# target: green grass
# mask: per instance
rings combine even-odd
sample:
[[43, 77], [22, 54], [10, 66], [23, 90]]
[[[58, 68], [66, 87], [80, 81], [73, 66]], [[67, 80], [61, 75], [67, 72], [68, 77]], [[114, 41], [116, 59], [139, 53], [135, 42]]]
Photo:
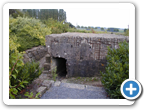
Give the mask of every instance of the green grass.
[[[77, 29], [71, 28], [67, 31], [70, 32], [74, 32], [85, 33], [89, 33], [102, 34], [111, 34], [111, 32], [107, 32], [106, 30], [104, 31], [99, 30], [101, 29], [93, 29], [89, 30], [83, 29]], [[113, 32], [113, 34], [120, 35], [125, 35], [125, 33], [121, 30], [118, 32]]]

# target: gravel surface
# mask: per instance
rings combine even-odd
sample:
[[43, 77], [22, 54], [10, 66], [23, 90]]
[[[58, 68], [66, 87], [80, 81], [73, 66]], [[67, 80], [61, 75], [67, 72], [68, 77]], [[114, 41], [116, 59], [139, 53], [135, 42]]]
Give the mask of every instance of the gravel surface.
[[98, 87], [83, 85], [79, 84], [65, 83], [61, 83], [59, 87], [57, 86], [53, 86], [48, 90], [45, 92], [41, 98], [42, 99], [110, 99], [107, 96], [107, 95], [103, 87]]

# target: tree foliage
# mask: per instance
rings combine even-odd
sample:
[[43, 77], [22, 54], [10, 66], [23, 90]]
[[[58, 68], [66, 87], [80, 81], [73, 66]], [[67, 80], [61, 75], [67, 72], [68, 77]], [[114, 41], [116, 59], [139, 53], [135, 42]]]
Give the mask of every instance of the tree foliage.
[[41, 22], [41, 21], [34, 18], [29, 18], [19, 17], [15, 18], [17, 19], [10, 17], [9, 21], [9, 25], [10, 33], [18, 37], [17, 38], [16, 42], [21, 45], [18, 48], [19, 51], [25, 51], [26, 49], [34, 47], [34, 46], [45, 45], [45, 36], [50, 34], [51, 33], [50, 28], [46, 27], [46, 25]]
[[30, 63], [31, 62], [24, 64], [23, 61], [23, 53], [18, 51], [17, 48], [21, 46], [18, 42], [17, 44], [17, 36], [9, 30], [9, 97], [12, 99], [16, 98], [16, 97], [21, 90], [27, 85], [35, 78], [39, 76], [41, 74], [42, 70], [38, 68], [39, 64], [34, 62]]
[[125, 30], [124, 34], [125, 36], [129, 36], [129, 29]]
[[23, 17], [24, 15], [24, 14], [21, 10], [17, 9], [9, 9], [9, 15], [10, 15], [15, 18], [17, 18], [19, 16]]
[[129, 78], [129, 45], [125, 40], [124, 42], [119, 44], [119, 49], [110, 49], [108, 46], [108, 55], [106, 56], [107, 60], [107, 64], [106, 71], [105, 73], [101, 73], [102, 75], [102, 80], [101, 80], [106, 90], [111, 98], [123, 98], [123, 96], [122, 96], [120, 91], [120, 87], [123, 81]]
[[63, 21], [66, 22], [66, 12], [62, 9], [57, 10], [59, 9], [23, 9], [24, 14], [26, 14], [30, 17], [36, 18], [42, 20], [46, 20], [50, 18], [54, 18], [53, 19], [61, 22]]
[[44, 22], [46, 25], [46, 26], [51, 28], [51, 32], [54, 33], [63, 33], [67, 32], [69, 28], [69, 24], [67, 23], [62, 22], [64, 21], [59, 22], [51, 18], [49, 19], [44, 21]]

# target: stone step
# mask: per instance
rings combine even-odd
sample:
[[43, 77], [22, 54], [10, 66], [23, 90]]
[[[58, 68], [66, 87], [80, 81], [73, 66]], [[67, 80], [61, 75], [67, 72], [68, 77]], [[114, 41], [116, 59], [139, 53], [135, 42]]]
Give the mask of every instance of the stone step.
[[41, 73], [45, 74], [49, 74], [51, 72], [47, 70], [45, 70]]
[[[46, 79], [47, 77], [52, 78], [52, 76], [51, 71], [45, 71], [45, 70], [41, 73], [45, 75], [47, 74], [47, 76]], [[43, 77], [45, 76], [40, 76]]]
[[48, 90], [53, 84], [55, 82], [52, 80], [44, 80], [42, 84], [42, 86], [47, 87]]
[[45, 58], [46, 59], [46, 63], [51, 63], [51, 58], [49, 54], [47, 54]]
[[47, 70], [45, 71], [50, 70], [50, 63], [44, 63], [44, 70]]
[[36, 91], [38, 93], [40, 93], [39, 96], [40, 97], [46, 92], [47, 88], [48, 87], [44, 87], [43, 86], [39, 87]]

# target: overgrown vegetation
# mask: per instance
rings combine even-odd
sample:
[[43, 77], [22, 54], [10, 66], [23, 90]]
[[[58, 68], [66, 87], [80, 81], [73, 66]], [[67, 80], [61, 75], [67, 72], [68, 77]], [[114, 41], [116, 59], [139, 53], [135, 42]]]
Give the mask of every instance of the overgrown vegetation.
[[107, 63], [106, 72], [104, 73], [101, 72], [102, 76], [102, 80], [101, 80], [106, 90], [111, 98], [123, 98], [123, 97], [120, 91], [120, 87], [123, 81], [129, 78], [129, 42], [128, 44], [125, 40], [123, 43], [119, 43], [119, 49], [110, 49], [108, 46], [108, 55], [106, 56], [107, 60]]
[[125, 36], [129, 36], [129, 29], [127, 29], [124, 34]]
[[9, 58], [9, 95], [11, 99], [12, 97], [12, 99], [16, 97], [20, 91], [24, 88], [36, 78], [42, 73], [42, 70], [38, 68], [39, 64], [40, 63], [33, 62], [29, 62], [25, 64], [24, 64], [22, 59], [23, 54], [22, 53], [18, 53], [17, 51], [17, 53], [13, 50], [14, 51], [10, 51]]
[[[20, 91], [24, 88], [30, 83], [32, 83], [30, 82], [41, 74], [42, 70], [38, 68], [39, 64], [40, 63], [30, 62], [29, 62], [25, 64], [23, 62], [23, 53], [25, 52], [20, 52], [16, 49], [19, 48], [21, 46], [17, 41], [18, 37], [15, 35], [18, 35], [14, 33], [14, 31], [12, 32], [10, 28], [9, 31], [9, 97], [12, 99], [16, 98], [16, 97]], [[16, 20], [14, 19], [13, 19], [14, 21]]]
[[69, 24], [68, 23], [64, 23], [64, 21], [58, 22], [58, 21], [51, 18], [50, 18], [47, 20], [42, 21], [44, 22], [44, 25], [45, 23], [47, 27], [51, 28], [51, 32], [54, 34], [63, 33], [68, 32], [69, 26]]
[[55, 67], [52, 71], [52, 76], [54, 81], [56, 81], [57, 75], [58, 77], [57, 73], [57, 69], [56, 68], [58, 67]]
[[45, 36], [50, 34], [51, 33], [50, 28], [46, 27], [47, 26], [40, 21], [40, 20], [33, 18], [18, 17], [16, 18], [10, 17], [9, 20], [9, 28], [10, 34], [17, 37], [17, 40], [14, 40], [14, 42], [20, 44], [20, 47], [19, 45], [18, 49], [20, 52], [33, 47], [41, 45], [45, 45]]

